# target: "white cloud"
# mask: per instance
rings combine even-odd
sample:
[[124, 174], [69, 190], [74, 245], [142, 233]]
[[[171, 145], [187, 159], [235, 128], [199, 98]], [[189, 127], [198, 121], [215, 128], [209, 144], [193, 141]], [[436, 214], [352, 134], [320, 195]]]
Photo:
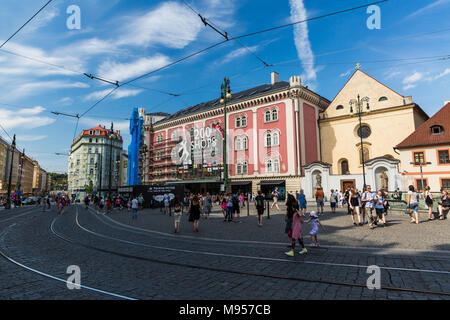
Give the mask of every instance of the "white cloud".
[[70, 82], [64, 81], [55, 80], [51, 81], [39, 81], [26, 83], [18, 86], [10, 93], [9, 98], [22, 97], [32, 94], [37, 91], [41, 92], [49, 90], [63, 89], [80, 88], [87, 88], [90, 86], [81, 82]]
[[[308, 27], [306, 22], [304, 23], [296, 24], [294, 27], [294, 38], [298, 56], [302, 64], [305, 74], [302, 76], [307, 80], [313, 81], [316, 80], [316, 70], [314, 66], [314, 55], [311, 48], [311, 44], [309, 40], [308, 33]], [[307, 19], [307, 12], [303, 2], [303, 0], [290, 0], [291, 22], [303, 20]]]
[[55, 18], [60, 14], [59, 10], [57, 7], [53, 6], [54, 7], [48, 7], [37, 15], [24, 31], [27, 32], [31, 32], [36, 31], [36, 30], [46, 26], [47, 25]]
[[422, 14], [432, 9], [445, 4], [449, 4], [450, 2], [450, 0], [436, 0], [430, 4], [416, 11], [409, 15], [404, 19], [402, 20], [404, 21]]
[[127, 63], [120, 63], [109, 61], [104, 62], [98, 69], [98, 74], [108, 79], [120, 81], [141, 75], [170, 63], [170, 59], [164, 55], [159, 54], [152, 57], [147, 58], [143, 58]]
[[444, 71], [437, 75], [431, 78], [432, 80], [430, 81], [433, 81], [441, 78], [449, 74], [450, 74], [450, 68], [445, 69]]
[[[109, 98], [116, 99], [120, 99], [126, 97], [135, 96], [141, 93], [144, 90], [136, 89], [122, 89], [120, 88], [112, 93]], [[106, 90], [96, 91], [91, 93], [87, 95], [84, 99], [86, 101], [94, 100], [98, 100], [102, 98], [108, 94], [111, 90], [112, 89], [104, 89]]]
[[72, 98], [68, 97], [65, 97], [57, 101], [57, 104], [64, 106], [72, 105], [74, 101]]
[[15, 110], [4, 109], [0, 109], [1, 118], [0, 119], [3, 127], [7, 130], [15, 128], [28, 129], [33, 129], [39, 127], [48, 125], [54, 122], [56, 120], [49, 117], [43, 116], [37, 116], [46, 109], [38, 106], [33, 108], [26, 108]]
[[407, 90], [415, 87], [417, 86], [413, 84], [407, 84], [409, 85], [405, 85], [403, 88], [403, 90]]
[[158, 7], [138, 17], [130, 17], [132, 22], [124, 27], [125, 32], [117, 42], [121, 45], [132, 45], [146, 47], [159, 44], [172, 48], [182, 49], [197, 38], [197, 36], [204, 26], [199, 18], [194, 15], [189, 9], [180, 2], [164, 2]]
[[17, 140], [20, 141], [35, 141], [42, 140], [48, 137], [47, 135], [22, 135], [18, 134], [17, 136]]
[[254, 46], [248, 47], [243, 47], [232, 51], [227, 54], [221, 61], [221, 63], [227, 63], [233, 60], [248, 54], [250, 54], [250, 51], [253, 52], [257, 51], [259, 48], [258, 44]]
[[419, 72], [414, 72], [412, 75], [408, 76], [403, 79], [403, 84], [409, 84], [417, 82], [423, 78], [423, 74]]

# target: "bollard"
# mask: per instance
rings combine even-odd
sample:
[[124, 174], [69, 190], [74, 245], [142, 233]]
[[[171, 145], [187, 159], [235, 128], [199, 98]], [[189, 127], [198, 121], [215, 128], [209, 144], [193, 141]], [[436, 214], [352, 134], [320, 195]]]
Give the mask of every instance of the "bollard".
[[270, 203], [267, 199], [266, 201], [267, 207], [267, 218], [270, 219]]
[[247, 201], [247, 216], [249, 216], [249, 210], [250, 204], [249, 206], [249, 201]]

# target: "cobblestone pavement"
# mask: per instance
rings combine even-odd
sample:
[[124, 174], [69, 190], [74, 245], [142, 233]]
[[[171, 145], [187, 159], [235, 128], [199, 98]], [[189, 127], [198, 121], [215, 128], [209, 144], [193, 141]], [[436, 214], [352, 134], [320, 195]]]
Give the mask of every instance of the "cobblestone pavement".
[[[138, 220], [132, 220], [128, 211], [115, 211], [110, 215], [97, 214], [94, 209], [86, 210], [83, 206], [73, 205], [60, 217], [54, 210], [43, 212], [34, 208], [19, 208], [0, 214], [0, 251], [22, 265], [18, 265], [0, 256], [0, 299], [118, 299], [126, 297], [141, 299], [378, 299], [450, 299], [450, 295], [424, 293], [420, 291], [450, 292], [450, 241], [448, 220], [425, 222], [418, 225], [409, 224], [409, 219], [400, 213], [388, 214], [389, 225], [372, 230], [367, 226], [353, 227], [349, 216], [341, 209], [335, 214], [326, 212], [320, 217], [327, 230], [319, 233], [321, 248], [309, 248], [308, 255], [291, 257], [284, 256], [288, 239], [284, 232], [283, 211], [271, 210], [271, 219], [264, 218], [263, 227], [258, 227], [254, 209], [248, 217], [245, 207], [242, 211], [242, 223], [225, 223], [221, 213], [215, 210], [209, 219], [201, 219], [199, 233], [193, 233], [191, 225], [183, 215], [181, 233], [173, 234], [173, 218], [162, 214], [158, 209], [140, 211]], [[51, 276], [67, 280], [66, 268], [75, 264], [81, 268], [81, 284], [92, 289], [68, 290], [66, 283], [47, 277]], [[381, 267], [381, 290], [369, 290], [365, 285], [368, 277], [367, 268], [370, 264]], [[306, 244], [310, 242], [307, 236], [310, 227], [306, 224], [303, 229]], [[414, 289], [407, 291], [393, 288]], [[23, 267], [33, 268], [34, 272]]]

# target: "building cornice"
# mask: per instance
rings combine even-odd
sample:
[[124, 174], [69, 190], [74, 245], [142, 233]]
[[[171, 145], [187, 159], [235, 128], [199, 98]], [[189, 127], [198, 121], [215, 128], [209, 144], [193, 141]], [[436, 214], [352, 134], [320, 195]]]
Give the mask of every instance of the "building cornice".
[[[275, 103], [287, 99], [296, 99], [300, 98], [324, 109], [328, 106], [329, 101], [315, 93], [303, 87], [289, 87], [273, 91], [268, 94], [262, 94], [249, 99], [248, 98], [236, 101], [228, 105], [227, 106], [227, 112], [234, 112], [245, 109], [270, 103]], [[217, 106], [206, 110], [193, 113], [189, 116], [185, 116], [164, 122], [160, 124], [153, 124], [153, 130], [157, 131], [180, 126], [184, 124], [216, 117], [223, 115], [223, 106], [219, 105]]]
[[[410, 104], [391, 107], [379, 109], [375, 110], [365, 111], [362, 116], [365, 117], [367, 116], [380, 114], [404, 110], [418, 108], [418, 110], [423, 112], [421, 108], [416, 104], [414, 103], [410, 103]], [[342, 120], [350, 119], [359, 116], [355, 113], [347, 114], [339, 116], [328, 118], [323, 118], [324, 113], [321, 113], [319, 123], [325, 123]]]

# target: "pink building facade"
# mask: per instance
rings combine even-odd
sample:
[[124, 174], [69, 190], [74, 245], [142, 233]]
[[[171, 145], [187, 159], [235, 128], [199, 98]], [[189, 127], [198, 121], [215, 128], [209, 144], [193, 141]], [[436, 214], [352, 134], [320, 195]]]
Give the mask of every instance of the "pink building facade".
[[[319, 113], [326, 109], [330, 101], [303, 86], [299, 76], [292, 76], [288, 82], [278, 82], [278, 74], [272, 73], [272, 83], [233, 94], [232, 99], [227, 102], [227, 144], [226, 149], [229, 178], [233, 192], [255, 192], [260, 189], [266, 192], [278, 186], [282, 192], [299, 190], [301, 186], [302, 167], [312, 162], [320, 160], [320, 135], [318, 123]], [[155, 183], [183, 183], [186, 189], [192, 192], [220, 192], [223, 181], [223, 136], [217, 126], [224, 129], [224, 107], [217, 99], [181, 110], [153, 124], [149, 120], [147, 126], [149, 151], [147, 156], [150, 160], [146, 180]]]

